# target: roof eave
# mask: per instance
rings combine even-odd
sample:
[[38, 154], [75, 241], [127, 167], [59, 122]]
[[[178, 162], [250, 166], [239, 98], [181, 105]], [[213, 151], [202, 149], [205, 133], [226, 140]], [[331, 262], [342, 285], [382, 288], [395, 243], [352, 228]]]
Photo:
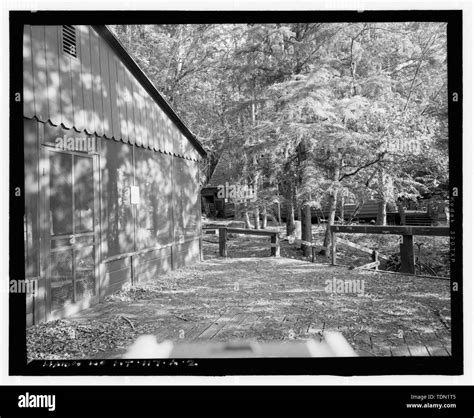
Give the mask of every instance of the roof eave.
[[130, 71], [142, 85], [150, 95], [161, 107], [171, 119], [176, 124], [198, 152], [204, 159], [207, 155], [207, 153], [200, 142], [163, 96], [159, 92], [151, 81], [117, 38], [106, 25], [92, 25], [93, 28], [108, 42]]

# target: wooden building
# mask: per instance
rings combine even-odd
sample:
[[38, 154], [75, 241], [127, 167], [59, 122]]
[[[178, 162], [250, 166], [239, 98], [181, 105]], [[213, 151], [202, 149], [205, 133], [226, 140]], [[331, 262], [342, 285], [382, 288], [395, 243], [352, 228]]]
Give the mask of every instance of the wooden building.
[[200, 187], [198, 181], [198, 161], [207, 155], [200, 143], [164, 99], [106, 26], [25, 26], [23, 47], [24, 97], [25, 205], [24, 227], [26, 278], [37, 281], [38, 291], [27, 299], [27, 325], [66, 316], [92, 305], [128, 283], [134, 284], [200, 260]]
[[234, 217], [235, 205], [227, 199], [218, 197], [218, 187], [232, 180], [233, 167], [232, 162], [232, 157], [230, 152], [224, 152], [219, 159], [207, 184], [201, 189], [202, 208], [204, 213], [208, 216], [218, 218], [227, 218]]

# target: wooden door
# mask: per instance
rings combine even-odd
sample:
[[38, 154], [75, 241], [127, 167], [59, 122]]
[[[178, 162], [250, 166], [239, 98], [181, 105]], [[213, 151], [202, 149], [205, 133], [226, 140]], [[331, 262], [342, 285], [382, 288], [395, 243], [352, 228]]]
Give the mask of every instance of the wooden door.
[[94, 304], [99, 301], [99, 277], [98, 273], [99, 251], [98, 170], [97, 155], [61, 151], [48, 147], [43, 147], [43, 157], [44, 205], [42, 209], [46, 213], [43, 238], [44, 246], [43, 250], [45, 265], [43, 269], [46, 276], [46, 306], [48, 319], [64, 317]]

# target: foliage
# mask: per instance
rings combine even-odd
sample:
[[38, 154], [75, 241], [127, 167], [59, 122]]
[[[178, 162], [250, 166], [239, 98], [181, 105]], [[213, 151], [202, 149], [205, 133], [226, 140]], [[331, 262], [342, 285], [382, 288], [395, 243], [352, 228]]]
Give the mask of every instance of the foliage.
[[360, 201], [371, 197], [393, 204], [399, 199], [411, 199], [445, 190], [448, 180], [446, 25], [441, 23], [407, 22], [403, 23], [332, 23], [114, 26], [113, 30], [176, 110], [194, 130], [211, 155], [204, 174], [209, 177], [223, 150], [231, 153], [236, 173], [240, 173], [240, 181], [254, 183], [259, 189], [259, 207], [271, 206], [275, 199], [291, 201], [297, 209], [306, 202], [318, 207], [326, 205], [329, 197], [345, 196], [347, 200]]

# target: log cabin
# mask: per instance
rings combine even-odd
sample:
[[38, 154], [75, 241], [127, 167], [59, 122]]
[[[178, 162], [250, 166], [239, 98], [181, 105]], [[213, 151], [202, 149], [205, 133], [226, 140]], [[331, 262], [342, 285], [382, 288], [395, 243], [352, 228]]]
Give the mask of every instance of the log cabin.
[[24, 25], [23, 64], [25, 196], [24, 231], [26, 279], [37, 281], [36, 294], [27, 296], [27, 326], [70, 315], [97, 303], [126, 284], [135, 284], [156, 278], [168, 271], [201, 261], [201, 215], [198, 164], [207, 155], [199, 141], [161, 95], [108, 27], [101, 25], [70, 25], [48, 26]]

